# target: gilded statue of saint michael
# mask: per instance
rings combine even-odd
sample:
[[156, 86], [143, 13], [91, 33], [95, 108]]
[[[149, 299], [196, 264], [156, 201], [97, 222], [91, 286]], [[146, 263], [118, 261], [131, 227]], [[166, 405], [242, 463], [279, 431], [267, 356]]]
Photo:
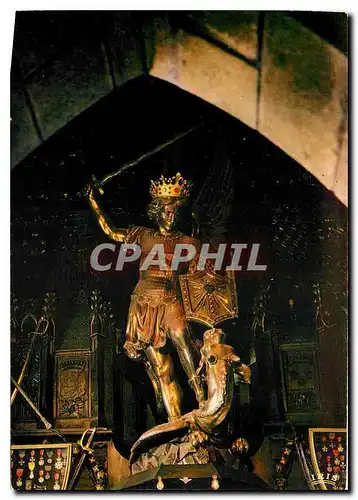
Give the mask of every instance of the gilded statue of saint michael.
[[157, 243], [164, 246], [165, 266], [152, 264], [140, 271], [139, 280], [132, 294], [128, 317], [124, 348], [128, 356], [133, 359], [140, 359], [144, 356], [149, 374], [158, 400], [162, 399], [169, 420], [179, 417], [181, 413], [181, 391], [175, 375], [171, 356], [162, 349], [170, 339], [177, 351], [181, 363], [188, 377], [189, 383], [194, 391], [200, 406], [205, 399], [200, 377], [196, 373], [199, 357], [199, 353], [191, 337], [185, 314], [179, 286], [179, 275], [194, 272], [197, 263], [195, 259], [190, 263], [181, 263], [175, 271], [171, 266], [176, 244], [190, 244], [195, 246], [198, 256], [200, 251], [200, 242], [175, 230], [175, 226], [179, 207], [183, 205], [189, 196], [190, 184], [179, 173], [167, 180], [162, 176], [158, 181], [152, 182], [150, 192], [152, 199], [148, 207], [148, 215], [158, 228], [132, 227], [128, 229], [119, 229], [112, 227], [107, 217], [95, 199], [95, 188], [89, 184], [86, 189], [88, 200], [104, 233], [113, 240], [120, 243], [136, 244], [141, 246], [141, 265]]

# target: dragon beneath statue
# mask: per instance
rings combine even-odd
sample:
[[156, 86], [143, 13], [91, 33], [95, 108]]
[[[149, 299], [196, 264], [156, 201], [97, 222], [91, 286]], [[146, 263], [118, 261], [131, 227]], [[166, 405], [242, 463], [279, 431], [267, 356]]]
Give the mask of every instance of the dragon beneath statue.
[[[197, 372], [198, 376], [205, 370], [205, 380], [207, 388], [207, 399], [200, 404], [199, 408], [188, 413], [167, 423], [159, 425], [145, 432], [134, 444], [131, 451], [130, 464], [134, 463], [140, 456], [154, 447], [177, 438], [187, 437], [190, 443], [196, 448], [202, 446], [205, 442], [219, 446], [227, 442], [227, 433], [220, 434], [220, 427], [224, 422], [231, 408], [233, 400], [235, 382], [238, 381], [245, 384], [250, 384], [251, 372], [249, 367], [241, 363], [232, 346], [225, 344], [225, 335], [222, 330], [214, 328], [205, 332], [203, 338], [203, 345], [201, 349], [201, 359]], [[248, 452], [248, 443], [244, 438], [239, 438], [230, 444], [233, 452]]]

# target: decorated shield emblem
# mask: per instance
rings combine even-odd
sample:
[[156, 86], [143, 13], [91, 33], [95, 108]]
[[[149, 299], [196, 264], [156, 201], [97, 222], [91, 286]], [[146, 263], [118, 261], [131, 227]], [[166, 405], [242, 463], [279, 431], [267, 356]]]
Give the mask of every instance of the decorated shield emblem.
[[312, 482], [318, 490], [347, 490], [347, 467], [346, 463], [347, 457], [347, 437], [346, 429], [328, 428], [311, 428], [309, 431], [309, 446], [313, 471], [311, 475]]
[[203, 271], [198, 271], [194, 273], [180, 276], [180, 284], [183, 300], [186, 319], [200, 322], [207, 326], [212, 327], [225, 320], [237, 317], [238, 309], [235, 279], [233, 273], [228, 272], [223, 276], [214, 272], [210, 273]]

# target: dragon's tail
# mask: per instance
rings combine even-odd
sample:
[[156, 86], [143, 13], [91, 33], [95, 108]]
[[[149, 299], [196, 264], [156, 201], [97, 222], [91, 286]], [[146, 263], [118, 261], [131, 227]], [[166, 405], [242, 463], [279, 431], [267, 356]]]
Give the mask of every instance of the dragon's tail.
[[131, 450], [130, 460], [129, 458], [130, 465], [133, 464], [138, 457], [153, 447], [166, 443], [177, 437], [183, 436], [187, 431], [190, 426], [190, 421], [185, 416], [178, 419], [162, 424], [158, 425], [142, 434], [138, 440], [134, 444]]

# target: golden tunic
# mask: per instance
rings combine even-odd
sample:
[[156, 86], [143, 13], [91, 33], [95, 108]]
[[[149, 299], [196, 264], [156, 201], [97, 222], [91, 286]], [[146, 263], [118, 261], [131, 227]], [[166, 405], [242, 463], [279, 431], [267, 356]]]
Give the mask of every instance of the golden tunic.
[[[142, 227], [132, 227], [125, 238], [124, 242], [130, 244], [139, 244], [142, 250], [140, 261], [141, 266], [155, 244], [162, 244], [164, 248], [165, 260], [165, 270], [160, 269], [159, 265], [150, 265], [146, 271], [140, 271], [139, 280], [132, 294], [126, 333], [126, 340], [137, 350], [145, 349], [150, 346], [159, 348], [165, 345], [168, 332], [179, 330], [184, 331], [186, 320], [180, 292], [179, 275], [192, 270], [196, 263], [199, 255], [200, 247], [198, 240], [178, 232], [165, 237], [158, 230]], [[176, 244], [191, 244], [195, 246], [197, 251], [196, 258], [190, 263], [180, 263], [177, 271], [171, 270], [171, 266]]]

